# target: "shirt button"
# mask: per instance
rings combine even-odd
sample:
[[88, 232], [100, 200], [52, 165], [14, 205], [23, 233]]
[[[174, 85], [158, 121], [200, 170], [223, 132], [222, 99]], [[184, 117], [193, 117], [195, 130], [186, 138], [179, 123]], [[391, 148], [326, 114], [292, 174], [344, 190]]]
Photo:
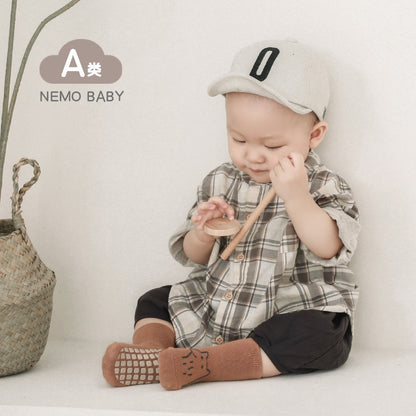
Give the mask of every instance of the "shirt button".
[[220, 335], [216, 337], [215, 342], [219, 345], [224, 343], [224, 338]]
[[228, 292], [224, 295], [224, 299], [229, 301], [230, 300], [234, 299], [233, 298], [233, 296], [232, 292]]
[[240, 253], [237, 257], [236, 259], [239, 261], [243, 261], [245, 257], [243, 253]]

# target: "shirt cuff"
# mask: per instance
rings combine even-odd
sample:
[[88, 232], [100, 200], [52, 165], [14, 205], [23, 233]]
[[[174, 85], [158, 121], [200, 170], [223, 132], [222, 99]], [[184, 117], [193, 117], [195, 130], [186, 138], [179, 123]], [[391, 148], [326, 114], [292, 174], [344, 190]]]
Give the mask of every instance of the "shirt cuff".
[[322, 258], [316, 255], [311, 251], [301, 242], [301, 248], [305, 253], [306, 258], [312, 262], [317, 263], [325, 267], [337, 266], [342, 265], [348, 265], [357, 246], [358, 236], [361, 227], [359, 222], [348, 215], [343, 211], [330, 207], [325, 207], [321, 209], [324, 209], [332, 219], [336, 221], [339, 232], [339, 237], [342, 241], [343, 245], [339, 252], [331, 258], [327, 259]]
[[174, 259], [184, 266], [187, 267], [194, 267], [198, 265], [191, 261], [187, 256], [184, 251], [183, 246], [184, 239], [186, 234], [193, 228], [193, 224], [191, 220], [187, 220], [186, 222], [179, 227], [169, 240], [169, 248], [170, 252]]

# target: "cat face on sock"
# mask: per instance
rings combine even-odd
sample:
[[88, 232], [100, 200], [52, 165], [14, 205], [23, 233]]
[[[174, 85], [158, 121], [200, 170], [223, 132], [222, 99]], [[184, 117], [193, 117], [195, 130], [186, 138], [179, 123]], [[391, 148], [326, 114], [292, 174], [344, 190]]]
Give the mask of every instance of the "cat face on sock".
[[206, 376], [210, 374], [210, 370], [208, 368], [208, 361], [209, 353], [200, 351], [196, 349], [191, 349], [191, 351], [186, 355], [182, 357], [183, 361], [182, 366], [183, 375], [189, 377], [190, 382], [193, 382]]

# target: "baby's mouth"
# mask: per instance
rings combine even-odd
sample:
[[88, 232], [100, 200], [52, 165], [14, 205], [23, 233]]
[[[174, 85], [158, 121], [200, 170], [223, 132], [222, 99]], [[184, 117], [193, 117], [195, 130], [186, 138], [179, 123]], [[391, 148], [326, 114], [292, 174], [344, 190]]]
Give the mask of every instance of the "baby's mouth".
[[267, 171], [269, 170], [262, 169], [258, 169], [248, 168], [250, 171], [256, 174], [261, 174], [269, 172]]

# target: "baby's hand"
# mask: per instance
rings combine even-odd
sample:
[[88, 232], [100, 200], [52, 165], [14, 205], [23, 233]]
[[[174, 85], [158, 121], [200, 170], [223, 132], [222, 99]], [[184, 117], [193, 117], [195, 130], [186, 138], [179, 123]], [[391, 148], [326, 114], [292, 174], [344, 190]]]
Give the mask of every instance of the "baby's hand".
[[302, 155], [298, 153], [292, 153], [280, 160], [278, 164], [270, 171], [270, 177], [274, 188], [277, 194], [286, 202], [309, 194], [308, 177], [304, 165], [304, 159]]
[[[191, 219], [195, 227], [198, 231], [198, 236], [203, 240], [208, 240], [208, 234], [205, 233], [204, 228], [206, 222], [212, 219], [216, 218], [220, 218], [224, 216], [225, 213], [230, 220], [234, 219], [234, 209], [221, 197], [211, 197], [207, 202], [203, 202], [198, 205], [198, 214], [193, 215]], [[209, 239], [212, 239], [212, 236], [209, 236]]]

